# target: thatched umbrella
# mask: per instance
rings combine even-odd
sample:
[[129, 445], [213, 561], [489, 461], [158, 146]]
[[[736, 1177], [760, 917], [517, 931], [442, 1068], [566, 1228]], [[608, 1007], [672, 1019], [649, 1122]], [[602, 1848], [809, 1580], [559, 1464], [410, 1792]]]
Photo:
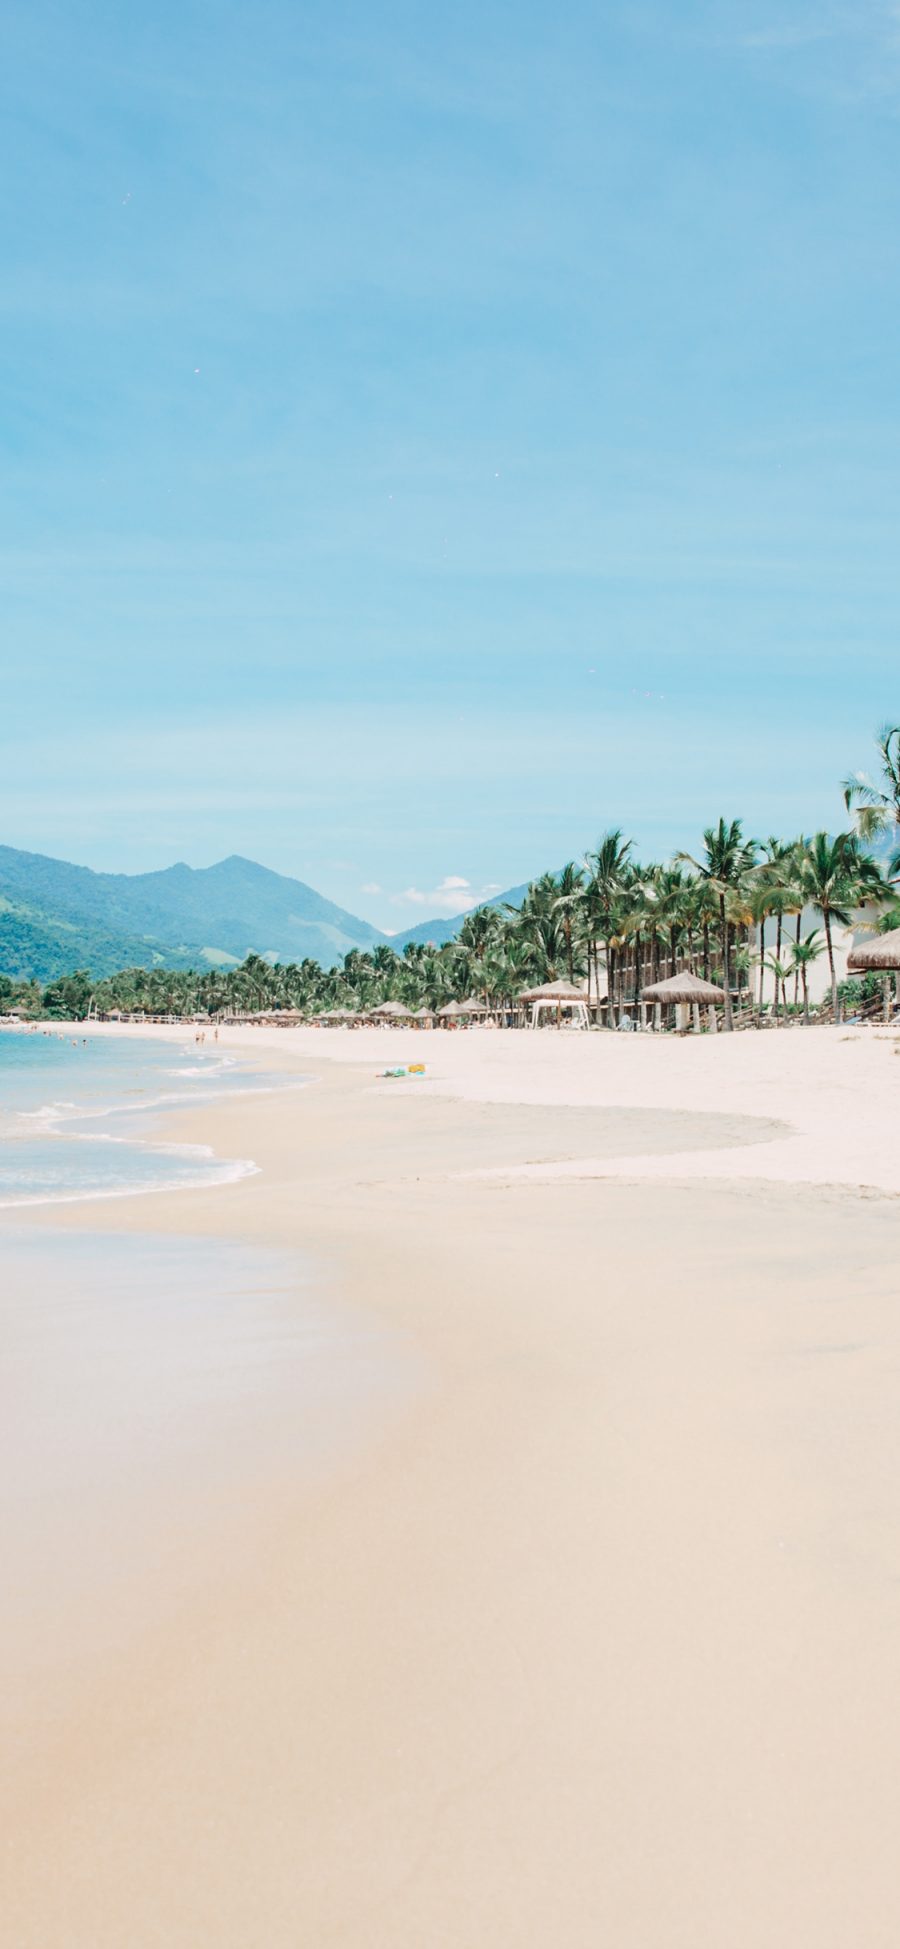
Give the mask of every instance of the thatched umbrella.
[[371, 1012], [372, 1017], [385, 1020], [413, 1019], [412, 1011], [401, 1003], [395, 1001], [387, 1000], [373, 1008]]
[[451, 1000], [437, 1011], [438, 1018], [446, 1020], [458, 1017], [463, 1011], [460, 1004], [456, 1000]]
[[[725, 999], [725, 990], [687, 971], [682, 972], [645, 987], [641, 991], [642, 1002], [691, 1005], [696, 1009], [695, 1026], [699, 1025], [699, 1005], [723, 1003]], [[716, 1018], [711, 1015], [710, 1022], [713, 1026]]]
[[574, 985], [565, 980], [556, 980], [520, 993], [518, 999], [523, 1002], [556, 1001], [564, 1002], [568, 1001], [586, 1003], [587, 998], [585, 990]]
[[900, 928], [894, 928], [866, 943], [855, 946], [850, 952], [847, 965], [849, 971], [862, 973], [878, 971], [883, 972], [883, 1018], [886, 1023], [890, 1020], [890, 1002], [889, 975], [893, 971], [896, 979], [900, 966]]
[[488, 1013], [486, 1004], [476, 996], [470, 996], [458, 1004], [459, 1012], [469, 1015]]
[[848, 969], [854, 972], [893, 971], [900, 969], [900, 927], [891, 930], [863, 944], [854, 946], [848, 957]]
[[651, 1002], [678, 1003], [723, 1003], [725, 998], [725, 990], [689, 972], [684, 971], [642, 989], [642, 999]]

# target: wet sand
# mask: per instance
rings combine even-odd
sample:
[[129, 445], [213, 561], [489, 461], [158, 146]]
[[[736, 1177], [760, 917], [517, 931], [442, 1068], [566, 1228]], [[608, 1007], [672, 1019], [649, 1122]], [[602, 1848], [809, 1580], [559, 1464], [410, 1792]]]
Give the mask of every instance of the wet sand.
[[317, 1080], [297, 1095], [237, 1100], [178, 1120], [178, 1136], [259, 1161], [263, 1173], [225, 1190], [69, 1209], [43, 1218], [55, 1237], [97, 1229], [136, 1241], [149, 1230], [302, 1254], [327, 1271], [332, 1296], [412, 1361], [413, 1384], [315, 1471], [289, 1450], [255, 1452], [250, 1506], [232, 1495], [194, 1577], [172, 1571], [101, 1658], [69, 1643], [64, 1606], [56, 1623], [57, 1674], [42, 1711], [28, 1690], [8, 1701], [1, 1904], [10, 1940], [29, 1949], [336, 1943], [359, 1949], [620, 1943], [638, 1949], [893, 1946], [900, 1928], [894, 1861], [900, 1718], [894, 1675], [900, 1608], [898, 1202], [889, 1194], [897, 1147], [867, 1145], [866, 1128], [890, 1111], [900, 1077], [890, 1041], [742, 1036], [713, 1074], [710, 1046], [580, 1037], [419, 1037], [401, 1049], [443, 1071], [426, 1083], [375, 1084], [373, 1070], [400, 1057], [400, 1037], [291, 1037], [291, 1057]]

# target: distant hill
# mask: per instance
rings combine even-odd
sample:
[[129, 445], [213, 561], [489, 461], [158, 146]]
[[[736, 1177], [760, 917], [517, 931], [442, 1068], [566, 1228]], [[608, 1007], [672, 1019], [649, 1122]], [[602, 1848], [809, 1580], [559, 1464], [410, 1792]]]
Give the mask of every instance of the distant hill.
[[331, 966], [353, 947], [366, 948], [387, 940], [378, 929], [341, 909], [304, 884], [235, 855], [205, 870], [180, 864], [156, 873], [133, 875], [101, 873], [43, 856], [0, 846], [0, 973], [46, 981], [83, 966], [99, 976], [128, 965], [179, 967], [233, 965], [252, 951], [284, 962], [310, 957]]
[[[235, 965], [253, 951], [271, 960], [299, 962], [308, 957], [332, 967], [352, 948], [368, 949], [387, 942], [399, 953], [408, 942], [442, 944], [456, 938], [467, 915], [437, 918], [391, 937], [324, 898], [309, 886], [236, 855], [202, 870], [181, 863], [157, 872], [133, 875], [102, 873], [45, 856], [0, 846], [0, 973], [47, 982], [81, 967], [100, 977], [126, 966], [185, 968]], [[519, 905], [528, 889], [523, 885], [494, 896], [490, 906]]]
[[19, 980], [37, 979], [43, 985], [79, 968], [86, 968], [100, 977], [126, 966], [163, 966], [179, 968], [192, 966], [196, 957], [173, 951], [155, 950], [145, 939], [89, 922], [82, 923], [62, 917], [43, 914], [32, 905], [12, 901], [0, 892], [0, 973]]
[[[432, 919], [391, 938], [391, 944], [398, 953], [409, 943], [441, 946], [457, 937], [467, 916], [468, 910], [452, 917]], [[527, 883], [500, 893], [479, 905], [501, 907], [507, 905], [516, 907], [520, 906], [528, 890]]]

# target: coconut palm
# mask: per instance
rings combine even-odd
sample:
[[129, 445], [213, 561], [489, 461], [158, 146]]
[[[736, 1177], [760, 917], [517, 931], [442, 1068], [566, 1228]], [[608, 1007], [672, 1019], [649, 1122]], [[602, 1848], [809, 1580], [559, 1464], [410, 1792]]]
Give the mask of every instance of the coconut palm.
[[608, 995], [610, 1010], [613, 1002], [611, 962], [613, 937], [616, 931], [616, 910], [626, 882], [634, 842], [623, 839], [622, 829], [613, 829], [603, 835], [595, 852], [587, 855], [586, 864], [589, 876], [585, 892], [585, 931], [587, 943], [589, 984], [590, 992], [590, 970], [593, 963], [598, 1003], [600, 997], [598, 943], [602, 940], [606, 956]]
[[704, 856], [701, 861], [686, 853], [678, 853], [675, 859], [691, 865], [715, 894], [718, 905], [725, 998], [724, 1011], [724, 1029], [730, 1032], [733, 1027], [731, 984], [730, 920], [728, 906], [738, 893], [745, 894], [748, 875], [755, 862], [757, 849], [755, 841], [744, 839], [741, 820], [734, 820], [728, 823], [720, 817], [717, 827], [704, 830]]
[[568, 977], [570, 984], [574, 985], [575, 979], [574, 964], [573, 931], [582, 918], [581, 911], [584, 886], [584, 870], [573, 862], [567, 862], [558, 878], [555, 906], [559, 910], [565, 943]]
[[833, 925], [850, 926], [852, 909], [868, 901], [878, 903], [886, 897], [887, 889], [878, 867], [870, 857], [862, 852], [856, 833], [842, 833], [833, 838], [825, 832], [817, 832], [806, 845], [799, 861], [799, 883], [805, 903], [822, 916], [829, 964], [833, 1020], [839, 1021], [839, 999], [833, 947]]
[[[875, 783], [866, 772], [854, 773], [842, 783], [846, 809], [855, 813], [859, 835], [864, 839], [869, 839], [886, 830], [894, 829], [895, 835], [900, 831], [900, 726], [887, 724], [878, 731], [875, 741], [881, 768], [880, 784]], [[895, 875], [900, 869], [900, 850], [890, 861], [890, 872]]]
[[809, 1005], [808, 982], [809, 969], [826, 949], [819, 930], [813, 930], [803, 940], [792, 942], [790, 946], [791, 964], [796, 976], [799, 975], [802, 985], [804, 1024], [809, 1025]]
[[774, 976], [775, 986], [775, 1005], [778, 1010], [780, 997], [780, 1011], [783, 1022], [786, 1015], [786, 983], [790, 977], [792, 964], [780, 958], [777, 953], [771, 953], [766, 957], [765, 965]]

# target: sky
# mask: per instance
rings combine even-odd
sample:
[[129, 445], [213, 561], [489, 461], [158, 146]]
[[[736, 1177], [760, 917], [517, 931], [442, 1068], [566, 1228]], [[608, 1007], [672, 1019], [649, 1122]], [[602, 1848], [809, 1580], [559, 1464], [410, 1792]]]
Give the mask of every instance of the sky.
[[422, 5], [149, 0], [143, 8], [22, 0], [5, 14], [0, 115], [0, 842], [126, 872], [241, 853], [301, 879], [392, 932], [582, 856], [608, 826], [621, 826], [645, 857], [665, 857], [723, 814], [758, 835], [840, 824], [840, 777], [869, 760], [874, 729], [899, 711], [900, 4], [760, 0]]

